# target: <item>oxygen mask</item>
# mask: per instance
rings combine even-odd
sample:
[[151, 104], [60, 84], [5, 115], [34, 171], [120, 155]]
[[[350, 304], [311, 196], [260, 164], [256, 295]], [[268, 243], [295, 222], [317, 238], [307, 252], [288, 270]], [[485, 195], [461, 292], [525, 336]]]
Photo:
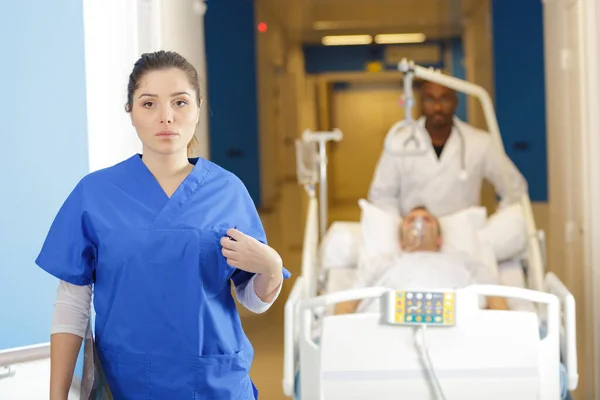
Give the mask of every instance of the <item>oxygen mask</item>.
[[422, 215], [416, 215], [411, 225], [404, 233], [404, 247], [406, 251], [429, 250], [435, 239], [434, 224], [426, 224]]

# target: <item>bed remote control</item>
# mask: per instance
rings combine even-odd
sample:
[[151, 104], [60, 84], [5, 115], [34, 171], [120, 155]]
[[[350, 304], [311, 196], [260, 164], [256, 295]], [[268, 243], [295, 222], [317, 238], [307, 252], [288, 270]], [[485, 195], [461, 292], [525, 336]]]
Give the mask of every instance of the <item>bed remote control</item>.
[[455, 322], [455, 293], [451, 291], [442, 292], [424, 291], [392, 291], [385, 294], [382, 303], [385, 322], [392, 324], [409, 325], [453, 326]]

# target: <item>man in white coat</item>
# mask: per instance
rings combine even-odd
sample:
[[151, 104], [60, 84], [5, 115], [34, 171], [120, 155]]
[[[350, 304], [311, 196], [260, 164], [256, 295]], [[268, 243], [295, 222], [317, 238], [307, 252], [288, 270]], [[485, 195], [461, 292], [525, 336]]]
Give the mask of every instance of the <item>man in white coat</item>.
[[[441, 217], [472, 206], [480, 205], [481, 186], [484, 178], [490, 182], [501, 199], [501, 205], [506, 202], [509, 189], [519, 199], [527, 190], [527, 183], [512, 161], [499, 149], [495, 146], [490, 135], [461, 121], [454, 115], [458, 104], [457, 94], [450, 89], [432, 82], [424, 82], [421, 91], [421, 107], [423, 115], [417, 122], [420, 130], [424, 129], [431, 139], [431, 144], [421, 141], [421, 146], [428, 146], [423, 154], [398, 154], [384, 150], [379, 160], [369, 192], [369, 201], [382, 209], [393, 210], [405, 215], [417, 205], [425, 205], [433, 214]], [[401, 149], [414, 132], [412, 127], [406, 127], [397, 132], [401, 122], [392, 127], [389, 134], [395, 132], [392, 147]], [[503, 168], [507, 168], [508, 186], [503, 179]]]

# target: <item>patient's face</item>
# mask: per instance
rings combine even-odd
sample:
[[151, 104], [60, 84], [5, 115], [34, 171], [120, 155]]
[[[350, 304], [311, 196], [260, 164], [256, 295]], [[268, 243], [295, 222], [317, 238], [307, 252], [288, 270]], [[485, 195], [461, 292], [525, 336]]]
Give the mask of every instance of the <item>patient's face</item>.
[[[437, 218], [430, 213], [426, 209], [418, 208], [409, 213], [402, 222], [401, 231], [401, 246], [404, 251], [439, 251], [442, 241], [439, 222]], [[418, 228], [420, 223], [421, 229]]]

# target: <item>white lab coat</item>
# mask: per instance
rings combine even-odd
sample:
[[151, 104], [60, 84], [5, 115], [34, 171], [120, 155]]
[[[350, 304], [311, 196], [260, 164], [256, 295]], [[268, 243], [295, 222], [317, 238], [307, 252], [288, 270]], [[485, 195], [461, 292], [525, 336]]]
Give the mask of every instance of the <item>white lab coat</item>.
[[[455, 117], [454, 121], [455, 125], [444, 147], [439, 159], [430, 143], [426, 144], [429, 148], [425, 154], [417, 155], [394, 155], [384, 150], [379, 160], [369, 192], [369, 201], [382, 209], [398, 211], [404, 216], [416, 206], [426, 206], [435, 216], [444, 216], [474, 206], [480, 205], [481, 186], [484, 178], [490, 181], [498, 195], [505, 200], [508, 192], [503, 180], [502, 168], [507, 167], [508, 179], [516, 195], [520, 197], [527, 192], [527, 183], [512, 161], [493, 144], [491, 135], [467, 124]], [[412, 128], [408, 127], [397, 132], [392, 147], [400, 149], [405, 140], [410, 136]], [[461, 180], [461, 171], [462, 145], [459, 131], [464, 135], [466, 180]], [[424, 131], [425, 118], [421, 118], [417, 122]], [[390, 129], [395, 132], [400, 122]]]

